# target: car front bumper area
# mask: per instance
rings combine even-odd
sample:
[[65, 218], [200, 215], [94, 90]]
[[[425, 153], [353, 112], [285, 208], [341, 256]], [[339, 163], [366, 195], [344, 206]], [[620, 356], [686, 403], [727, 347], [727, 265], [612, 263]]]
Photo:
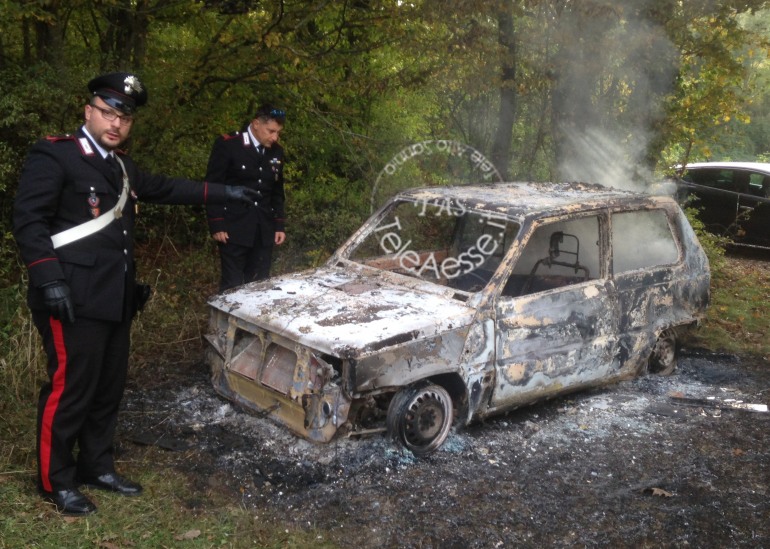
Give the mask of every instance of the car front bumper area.
[[206, 359], [211, 369], [214, 388], [221, 395], [260, 417], [269, 417], [306, 439], [317, 442], [329, 442], [347, 421], [351, 402], [335, 381], [336, 373], [331, 366], [307, 348], [265, 331], [238, 325], [242, 323], [231, 318], [226, 331], [221, 331], [206, 335]]

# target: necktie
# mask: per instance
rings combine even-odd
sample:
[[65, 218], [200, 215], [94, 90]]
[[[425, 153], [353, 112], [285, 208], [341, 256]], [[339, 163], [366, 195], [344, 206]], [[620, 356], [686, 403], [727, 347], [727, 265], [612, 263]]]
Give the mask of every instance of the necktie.
[[109, 154], [106, 159], [109, 166], [113, 174], [113, 180], [120, 185], [122, 184], [122, 179], [123, 175], [121, 166], [120, 165], [113, 155]]
[[262, 156], [264, 153], [264, 146], [260, 144], [260, 145], [257, 146], [257, 150], [260, 156]]

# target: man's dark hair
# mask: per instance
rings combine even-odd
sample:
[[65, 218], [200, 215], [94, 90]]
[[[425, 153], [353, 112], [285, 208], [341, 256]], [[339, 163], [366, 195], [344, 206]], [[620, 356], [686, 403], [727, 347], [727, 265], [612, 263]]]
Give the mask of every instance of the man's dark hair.
[[257, 110], [254, 118], [258, 119], [263, 122], [266, 122], [270, 120], [274, 120], [283, 125], [285, 121], [286, 115], [285, 110], [276, 108], [269, 104], [262, 104]]

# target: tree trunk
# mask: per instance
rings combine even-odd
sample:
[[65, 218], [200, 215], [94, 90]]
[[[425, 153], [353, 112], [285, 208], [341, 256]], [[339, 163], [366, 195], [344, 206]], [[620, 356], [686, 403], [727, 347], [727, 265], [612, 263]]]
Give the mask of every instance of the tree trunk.
[[59, 61], [63, 51], [63, 34], [59, 24], [60, 18], [58, 9], [60, 4], [59, 0], [53, 0], [41, 6], [45, 16], [38, 19], [34, 24], [36, 43], [36, 57], [38, 61], [42, 61], [47, 63], [54, 67], [60, 66]]
[[517, 92], [515, 79], [516, 75], [516, 50], [514, 20], [510, 9], [500, 8], [497, 13], [498, 27], [498, 42], [502, 49], [500, 100], [498, 123], [494, 140], [492, 154], [492, 161], [504, 181], [509, 179], [511, 149], [513, 126], [515, 121]]
[[150, 22], [148, 14], [150, 9], [146, 0], [122, 0], [119, 4], [112, 8], [105, 10], [104, 16], [108, 22], [108, 26], [100, 38], [100, 44], [103, 70], [138, 70], [143, 66], [146, 55], [147, 34]]

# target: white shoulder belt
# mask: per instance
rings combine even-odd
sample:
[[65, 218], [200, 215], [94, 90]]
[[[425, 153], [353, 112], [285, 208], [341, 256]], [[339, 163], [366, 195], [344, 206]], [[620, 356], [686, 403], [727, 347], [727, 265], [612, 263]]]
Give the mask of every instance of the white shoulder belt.
[[51, 236], [54, 249], [58, 248], [93, 234], [104, 228], [114, 220], [120, 218], [128, 197], [129, 191], [129, 185], [127, 173], [122, 160], [115, 154], [115, 158], [120, 165], [123, 172], [123, 187], [117, 203], [113, 208], [96, 218]]

